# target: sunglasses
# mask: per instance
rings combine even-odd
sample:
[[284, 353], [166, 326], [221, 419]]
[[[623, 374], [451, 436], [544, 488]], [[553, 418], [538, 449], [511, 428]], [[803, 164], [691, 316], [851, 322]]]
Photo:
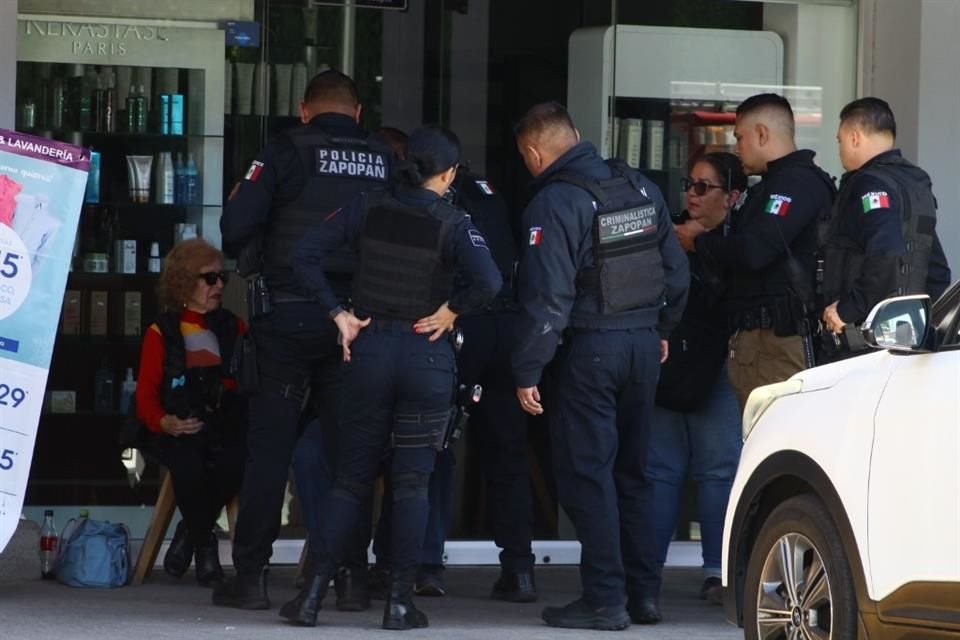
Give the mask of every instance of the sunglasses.
[[219, 279], [225, 286], [229, 279], [229, 273], [222, 271], [212, 271], [197, 274], [197, 277], [203, 280], [209, 286], [214, 286]]
[[696, 196], [703, 196], [711, 189], [724, 189], [723, 185], [718, 185], [712, 184], [704, 180], [694, 181], [688, 177], [682, 179], [681, 182], [682, 189], [686, 192], [692, 190]]

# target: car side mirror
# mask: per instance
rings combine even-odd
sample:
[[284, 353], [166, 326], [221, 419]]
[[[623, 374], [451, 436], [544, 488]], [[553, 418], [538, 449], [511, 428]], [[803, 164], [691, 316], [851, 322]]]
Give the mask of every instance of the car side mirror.
[[863, 337], [872, 347], [894, 351], [919, 351], [925, 345], [931, 314], [931, 301], [928, 295], [913, 295], [885, 299], [873, 308], [862, 326]]

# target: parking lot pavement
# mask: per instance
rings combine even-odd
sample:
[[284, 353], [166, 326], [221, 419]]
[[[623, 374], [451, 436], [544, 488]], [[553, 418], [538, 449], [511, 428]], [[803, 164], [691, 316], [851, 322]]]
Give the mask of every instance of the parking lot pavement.
[[[294, 595], [292, 567], [272, 570], [270, 584], [271, 610], [250, 612], [212, 607], [209, 591], [193, 584], [192, 572], [179, 583], [156, 569], [143, 586], [108, 590], [76, 589], [38, 579], [14, 584], [0, 584], [0, 637], [4, 640], [54, 640], [58, 638], [109, 640], [178, 640], [190, 638], [243, 640], [330, 639], [358, 640], [387, 637], [379, 627], [381, 602], [365, 613], [340, 613], [326, 603], [316, 629], [294, 628], [281, 623], [276, 608]], [[498, 572], [495, 568], [455, 567], [445, 572], [449, 595], [442, 598], [418, 598], [417, 603], [430, 617], [430, 628], [406, 632], [404, 638], [483, 639], [522, 638], [526, 640], [584, 637], [587, 632], [555, 629], [544, 626], [539, 617], [542, 606], [564, 604], [578, 595], [578, 573], [574, 567], [537, 567], [540, 602], [522, 605], [494, 602], [487, 597]], [[634, 625], [616, 637], [649, 639], [710, 640], [742, 638], [742, 631], [725, 623], [720, 607], [696, 599], [701, 577], [698, 569], [678, 568], [667, 570], [662, 601], [665, 622], [652, 627]]]

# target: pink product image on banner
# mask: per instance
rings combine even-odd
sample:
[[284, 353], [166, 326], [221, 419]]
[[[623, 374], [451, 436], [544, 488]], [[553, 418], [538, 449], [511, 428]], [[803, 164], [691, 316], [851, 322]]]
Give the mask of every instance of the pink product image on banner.
[[0, 222], [12, 227], [14, 212], [17, 206], [16, 197], [22, 189], [22, 185], [5, 175], [0, 175]]

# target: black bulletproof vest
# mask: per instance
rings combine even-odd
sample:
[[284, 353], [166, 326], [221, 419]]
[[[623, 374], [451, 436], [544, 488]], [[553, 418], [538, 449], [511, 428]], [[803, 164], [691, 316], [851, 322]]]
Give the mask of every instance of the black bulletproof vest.
[[[773, 263], [761, 270], [737, 270], [731, 273], [728, 288], [727, 311], [744, 311], [762, 307], [772, 307], [777, 305], [778, 301], [786, 299], [795, 288], [789, 270], [789, 262], [793, 259], [793, 269], [803, 274], [794, 277], [805, 277], [810, 291], [815, 287], [816, 259], [818, 247], [816, 218], [814, 221], [801, 231], [786, 248], [790, 256], [786, 252]], [[771, 195], [765, 179], [750, 188], [745, 203], [732, 217], [732, 232], [736, 233], [738, 229], [747, 229], [762, 222], [762, 217], [770, 215], [763, 210]], [[830, 176], [811, 161], [807, 168], [829, 190], [831, 205], [836, 193], [836, 188]], [[776, 239], [782, 248], [786, 243], [783, 237]]]
[[[933, 246], [937, 207], [928, 173], [898, 155], [886, 153], [883, 158], [864, 167], [856, 174], [871, 176], [894, 190], [901, 204], [901, 229], [907, 253], [901, 257], [895, 291], [886, 292], [890, 295], [922, 294], [927, 292], [927, 273]], [[851, 220], [846, 206], [854, 180], [848, 180], [843, 188], [829, 219], [820, 228], [821, 241], [826, 268], [823, 289], [825, 299], [835, 300], [852, 286], [860, 275], [865, 257], [862, 247], [852, 238], [849, 230], [859, 225], [859, 218]]]
[[161, 384], [161, 403], [166, 411], [181, 418], [191, 416], [202, 417], [219, 407], [223, 378], [231, 376], [230, 369], [236, 336], [237, 319], [232, 313], [222, 308], [205, 314], [206, 327], [217, 337], [221, 359], [221, 366], [187, 368], [185, 343], [180, 327], [180, 314], [176, 312], [166, 312], [161, 314], [157, 321], [164, 343], [163, 377]]
[[601, 313], [605, 315], [630, 311], [662, 304], [664, 299], [664, 274], [658, 239], [658, 217], [655, 204], [621, 161], [608, 160], [613, 177], [606, 180], [598, 180], [577, 174], [561, 172], [551, 177], [548, 182], [563, 181], [582, 187], [592, 195], [597, 205], [592, 228], [594, 266], [582, 269], [577, 275], [577, 292], [599, 297]]
[[430, 315], [451, 296], [454, 272], [443, 264], [442, 250], [452, 224], [465, 215], [461, 210], [440, 200], [426, 208], [406, 205], [387, 193], [370, 194], [364, 206], [363, 225], [358, 242], [359, 261], [353, 284], [353, 300], [359, 312], [381, 318], [415, 320]]
[[[305, 177], [303, 189], [295, 199], [273, 208], [264, 242], [264, 264], [263, 271], [272, 292], [304, 295], [289, 263], [289, 257], [293, 248], [308, 230], [332, 212], [364, 191], [385, 186], [390, 174], [390, 160], [393, 151], [376, 137], [366, 139], [333, 137], [313, 126], [304, 126], [286, 133], [297, 150]], [[327, 258], [323, 269], [328, 273], [350, 275], [353, 271], [353, 257], [348, 247], [344, 247]]]

